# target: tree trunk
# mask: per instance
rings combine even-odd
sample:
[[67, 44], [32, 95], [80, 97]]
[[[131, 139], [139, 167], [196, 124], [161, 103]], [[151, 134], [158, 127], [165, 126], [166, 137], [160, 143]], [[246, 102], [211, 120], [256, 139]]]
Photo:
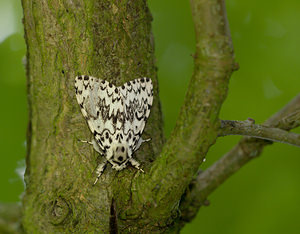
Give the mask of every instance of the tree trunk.
[[[193, 18], [195, 25], [196, 47], [194, 72], [176, 126], [167, 142], [164, 140], [161, 110], [158, 94], [158, 85], [154, 60], [154, 48], [151, 30], [151, 16], [145, 0], [126, 0], [120, 1], [98, 0], [54, 0], [50, 1], [22, 0], [24, 12], [25, 37], [27, 45], [27, 72], [30, 121], [28, 131], [28, 151], [26, 159], [26, 191], [23, 201], [23, 211], [22, 224], [26, 233], [57, 233], [64, 232], [87, 233], [156, 233], [179, 232], [185, 223], [193, 219], [201, 206], [207, 204], [206, 199], [218, 186], [249, 161], [260, 154], [263, 148], [271, 141], [280, 141], [300, 146], [299, 134], [286, 132], [300, 125], [300, 95], [267, 121], [265, 126], [255, 125], [252, 119], [243, 122], [218, 120], [220, 109], [226, 97], [230, 74], [239, 67], [234, 61], [234, 54], [227, 20], [224, 0], [191, 0]], [[154, 89], [154, 103], [143, 136], [152, 139], [150, 143], [146, 143], [137, 151], [135, 156], [141, 164], [144, 174], [130, 166], [119, 172], [108, 167], [97, 184], [93, 186], [95, 175], [94, 171], [101, 158], [89, 145], [81, 143], [78, 139], [89, 140], [93, 138], [76, 102], [74, 86], [74, 80], [76, 75], [90, 75], [109, 81], [118, 86], [134, 78], [147, 77], [152, 78]], [[234, 148], [202, 173], [197, 172], [211, 145], [215, 143], [218, 136], [224, 136], [230, 134], [250, 135], [260, 139], [245, 138]]]
[[26, 159], [27, 166], [25, 178], [27, 187], [23, 202], [23, 228], [28, 233], [87, 232], [114, 233], [157, 232], [167, 229], [168, 225], [165, 219], [159, 225], [156, 220], [149, 219], [144, 211], [147, 204], [142, 203], [136, 196], [133, 200], [132, 192], [137, 189], [135, 180], [141, 173], [130, 167], [118, 172], [108, 167], [96, 186], [92, 186], [95, 176], [93, 172], [99, 160], [98, 154], [88, 145], [81, 143], [76, 139], [90, 140], [92, 136], [76, 102], [74, 87], [74, 79], [76, 75], [90, 75], [104, 79], [118, 85], [130, 80], [146, 76], [152, 79], [154, 87], [154, 102], [144, 134], [144, 138], [151, 137], [151, 142], [144, 144], [135, 156], [141, 163], [146, 174], [149, 170], [149, 166], [161, 150], [164, 140], [156, 70], [154, 63], [154, 45], [151, 30], [151, 16], [145, 0], [141, 1], [130, 0], [122, 1], [96, 0], [54, 1], [23, 0], [25, 35], [27, 46], [27, 80], [30, 121], [28, 131], [28, 151]]

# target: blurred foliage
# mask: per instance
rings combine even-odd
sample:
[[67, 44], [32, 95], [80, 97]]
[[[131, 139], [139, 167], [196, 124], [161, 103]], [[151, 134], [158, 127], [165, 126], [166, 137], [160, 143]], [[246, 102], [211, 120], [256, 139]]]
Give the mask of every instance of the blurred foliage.
[[[261, 123], [283, 106], [299, 92], [300, 82], [300, 32], [299, 28], [300, 18], [300, 2], [295, 0], [280, 1], [236, 0], [227, 0], [227, 7], [229, 22], [237, 61], [240, 65], [240, 70], [234, 73], [231, 80], [228, 97], [222, 109], [221, 119], [245, 120], [250, 117]], [[265, 149], [263, 156], [248, 164], [209, 197], [211, 205], [201, 209], [196, 219], [185, 227], [182, 233], [203, 233], [242, 234], [265, 233], [297, 233], [300, 229], [300, 210], [300, 165], [299, 148], [281, 144], [275, 144]], [[23, 37], [21, 4], [19, 0], [0, 0], [0, 88], [1, 111], [0, 120], [0, 177], [1, 185], [0, 202], [18, 201], [23, 189], [22, 181], [18, 178], [17, 171], [22, 171], [26, 150], [25, 146], [27, 121], [26, 86], [25, 73], [22, 60], [26, 50]], [[195, 42], [189, 1], [175, 0], [148, 0], [154, 19], [153, 24], [160, 89], [165, 125], [165, 132], [168, 137], [174, 126], [192, 73]], [[238, 141], [239, 137], [220, 138], [207, 155], [207, 160], [202, 167], [206, 168], [230, 149]], [[299, 129], [294, 132], [300, 133]]]
[[10, 202], [19, 200], [24, 187], [19, 175], [24, 173], [24, 161], [26, 150], [26, 132], [28, 116], [27, 111], [26, 86], [24, 63], [24, 57], [26, 52], [26, 48], [23, 36], [22, 15], [21, 1], [17, 0], [0, 0], [0, 85], [1, 89], [0, 96], [1, 103], [0, 118], [0, 183], [1, 187], [0, 202]]

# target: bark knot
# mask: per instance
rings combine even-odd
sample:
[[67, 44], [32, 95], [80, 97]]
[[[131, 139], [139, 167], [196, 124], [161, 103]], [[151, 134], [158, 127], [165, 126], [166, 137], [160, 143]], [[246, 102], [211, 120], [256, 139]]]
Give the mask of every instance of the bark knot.
[[49, 216], [51, 223], [56, 224], [60, 224], [66, 219], [70, 212], [70, 209], [68, 204], [64, 198], [60, 197], [57, 198], [57, 199], [53, 201], [50, 205], [50, 216]]

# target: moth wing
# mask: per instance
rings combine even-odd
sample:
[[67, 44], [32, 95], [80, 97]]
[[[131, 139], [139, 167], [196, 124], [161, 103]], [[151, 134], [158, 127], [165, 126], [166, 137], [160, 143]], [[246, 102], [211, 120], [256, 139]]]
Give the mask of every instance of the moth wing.
[[99, 79], [94, 77], [88, 76], [77, 76], [75, 79], [75, 89], [77, 101], [80, 106], [83, 115], [87, 122], [90, 129], [102, 150], [106, 151], [110, 146], [117, 127], [122, 125], [121, 121], [122, 119], [123, 107], [121, 103], [120, 93], [118, 88], [111, 84], [107, 81]]
[[135, 150], [140, 138], [142, 134], [147, 120], [149, 116], [153, 100], [153, 89], [152, 80], [149, 78], [140, 78], [126, 83], [120, 87], [120, 91], [124, 101], [124, 115], [125, 119], [124, 126], [124, 132], [126, 136], [126, 141], [133, 152]]

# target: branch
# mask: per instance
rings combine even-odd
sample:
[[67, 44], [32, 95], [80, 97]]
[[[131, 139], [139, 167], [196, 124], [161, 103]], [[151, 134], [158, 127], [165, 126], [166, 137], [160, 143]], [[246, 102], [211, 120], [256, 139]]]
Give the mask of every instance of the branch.
[[[220, 136], [235, 135], [239, 135], [253, 137], [271, 141], [276, 142], [284, 143], [300, 147], [300, 135], [295, 133], [291, 133], [287, 131], [278, 128], [274, 128], [261, 125], [254, 124], [254, 122], [248, 120], [244, 121], [221, 120], [221, 125], [219, 135]], [[299, 110], [293, 115], [299, 116]]]
[[190, 82], [185, 101], [174, 129], [169, 140], [165, 145], [160, 155], [155, 161], [151, 167], [150, 172], [146, 172], [144, 176], [139, 178], [136, 196], [148, 206], [153, 208], [152, 215], [157, 215], [154, 219], [161, 220], [165, 218], [169, 218], [170, 214], [178, 209], [178, 202], [197, 171], [210, 146], [215, 143], [218, 133], [220, 123], [218, 117], [221, 106], [227, 94], [228, 83], [232, 72], [237, 67], [234, 61], [234, 55], [226, 15], [225, 5], [223, 0], [191, 0], [192, 13], [195, 25], [196, 43], [196, 53], [194, 57], [194, 72]]
[[[181, 225], [192, 220], [196, 215], [200, 207], [206, 203], [207, 203], [206, 198], [210, 194], [233, 174], [248, 162], [261, 154], [262, 151], [265, 146], [271, 144], [271, 142], [259, 139], [244, 137], [235, 147], [203, 172], [199, 173], [197, 177], [190, 186], [189, 190], [187, 190], [186, 195], [181, 204], [180, 207], [182, 214], [181, 221]], [[300, 94], [299, 94], [283, 108], [277, 113], [267, 120], [264, 125], [267, 126], [283, 129], [287, 131], [300, 126], [299, 110], [300, 106]]]

